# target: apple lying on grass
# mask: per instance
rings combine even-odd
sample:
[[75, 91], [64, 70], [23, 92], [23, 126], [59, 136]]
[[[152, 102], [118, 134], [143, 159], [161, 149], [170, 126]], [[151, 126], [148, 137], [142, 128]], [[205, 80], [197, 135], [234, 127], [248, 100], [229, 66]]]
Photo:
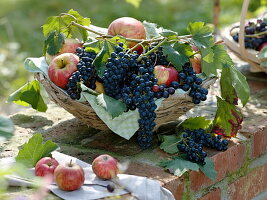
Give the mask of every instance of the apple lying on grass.
[[77, 71], [77, 65], [79, 62], [79, 57], [76, 55], [72, 53], [63, 53], [54, 58], [50, 64], [48, 68], [48, 75], [51, 81], [57, 85], [58, 86], [64, 89], [66, 88], [68, 81], [73, 72]]
[[[122, 17], [115, 20], [109, 25], [108, 30], [108, 34], [113, 36], [120, 35], [127, 38], [138, 39], [146, 39], [146, 32], [143, 23], [139, 21], [136, 19], [129, 17]], [[143, 46], [139, 45], [134, 50], [141, 54], [143, 50]], [[127, 42], [127, 46], [130, 48], [134, 47], [137, 43], [133, 42]]]
[[66, 191], [73, 191], [78, 189], [84, 184], [85, 178], [84, 171], [82, 167], [77, 164], [72, 162], [72, 159], [70, 162], [63, 165], [61, 164], [58, 165], [54, 172], [54, 179], [60, 189]]
[[156, 65], [154, 68], [154, 74], [156, 79], [157, 77], [158, 81], [157, 85], [165, 84], [166, 86], [170, 86], [173, 81], [178, 81], [178, 73], [176, 69], [174, 67], [161, 65]]
[[116, 159], [109, 155], [105, 154], [104, 154], [97, 157], [93, 160], [92, 167], [93, 172], [95, 173], [98, 178], [107, 180], [116, 177], [118, 173], [118, 163]]
[[56, 55], [50, 55], [50, 54], [46, 52], [45, 57], [45, 59], [48, 65], [49, 65], [54, 58], [59, 55], [65, 53], [75, 53], [77, 48], [80, 47], [82, 47], [83, 43], [82, 44], [79, 40], [71, 38], [66, 38], [64, 41], [63, 45], [62, 47]]
[[54, 171], [59, 164], [57, 160], [53, 158], [49, 157], [45, 157], [41, 159], [36, 163], [35, 168], [35, 175], [38, 176], [45, 176], [49, 175], [53, 176], [54, 172]]

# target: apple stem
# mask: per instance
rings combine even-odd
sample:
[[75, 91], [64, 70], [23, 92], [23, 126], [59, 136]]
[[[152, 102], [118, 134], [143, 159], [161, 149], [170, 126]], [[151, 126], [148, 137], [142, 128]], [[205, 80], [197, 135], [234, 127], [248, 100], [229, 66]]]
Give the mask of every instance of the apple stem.
[[72, 160], [71, 158], [69, 165], [69, 167], [72, 167]]

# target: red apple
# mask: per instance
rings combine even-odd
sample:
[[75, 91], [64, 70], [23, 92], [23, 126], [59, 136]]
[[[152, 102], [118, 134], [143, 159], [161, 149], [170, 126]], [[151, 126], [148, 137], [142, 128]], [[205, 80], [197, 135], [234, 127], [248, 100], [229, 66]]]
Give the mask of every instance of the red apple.
[[194, 45], [192, 45], [192, 50], [195, 51], [199, 51], [198, 47]]
[[79, 57], [76, 55], [72, 53], [63, 53], [54, 58], [50, 64], [48, 68], [48, 75], [51, 81], [61, 88], [65, 89], [69, 79], [73, 72], [77, 71], [77, 65], [79, 62]]
[[166, 86], [170, 86], [173, 81], [178, 81], [178, 74], [177, 70], [173, 67], [170, 67], [162, 65], [156, 65], [154, 68], [155, 79], [156, 77], [158, 80], [158, 85], [165, 84]]
[[[109, 25], [108, 30], [108, 34], [113, 36], [120, 35], [127, 38], [138, 39], [146, 39], [146, 32], [143, 23], [133, 18], [129, 17], [123, 17], [115, 20]], [[138, 51], [138, 53], [142, 53], [142, 51], [143, 49], [141, 45], [139, 46], [137, 46], [134, 50]], [[138, 43], [132, 42], [128, 42], [127, 45], [130, 48], [136, 45]]]
[[118, 172], [118, 163], [116, 159], [109, 155], [105, 154], [103, 154], [94, 159], [93, 163], [92, 164], [92, 169], [96, 176], [102, 179], [111, 179], [117, 176]]
[[54, 173], [55, 168], [59, 165], [58, 161], [53, 158], [49, 157], [45, 157], [41, 159], [36, 163], [35, 168], [35, 174], [36, 176], [40, 176], [53, 175]]
[[84, 183], [85, 177], [83, 168], [77, 164], [70, 161], [70, 162], [63, 165], [61, 164], [55, 169], [54, 174], [54, 179], [58, 186], [61, 190], [70, 191], [76, 190], [80, 188]]
[[262, 51], [260, 50], [267, 46], [267, 42], [262, 43], [258, 48], [258, 51]]
[[197, 74], [201, 73], [201, 54], [195, 54], [193, 58], [190, 58], [190, 61], [192, 66], [194, 70]]
[[71, 38], [66, 38], [64, 41], [64, 43], [62, 47], [59, 52], [55, 55], [51, 55], [47, 53], [46, 52], [45, 58], [47, 63], [50, 64], [53, 59], [54, 58], [59, 55], [65, 53], [76, 53], [76, 49], [79, 47], [82, 47], [83, 43], [82, 44], [79, 40]]

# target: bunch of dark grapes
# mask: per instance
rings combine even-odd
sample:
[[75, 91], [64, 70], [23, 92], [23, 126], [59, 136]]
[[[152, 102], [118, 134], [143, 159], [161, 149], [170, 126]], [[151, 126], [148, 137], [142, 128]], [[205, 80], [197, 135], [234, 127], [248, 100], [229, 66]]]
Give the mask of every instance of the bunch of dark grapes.
[[[267, 23], [262, 21], [261, 19], [258, 19], [256, 23], [252, 22], [249, 22], [248, 25], [245, 26], [245, 35], [246, 35], [244, 39], [245, 44], [245, 48], [255, 49], [256, 50], [260, 51], [263, 46], [263, 43], [267, 42], [267, 33], [256, 37], [249, 37], [259, 33], [266, 32], [267, 30]], [[237, 43], [239, 40], [239, 35], [240, 34], [236, 33], [232, 36]]]
[[80, 82], [82, 82], [88, 87], [94, 90], [96, 87], [96, 83], [95, 85], [96, 80], [96, 76], [94, 67], [92, 63], [96, 55], [94, 52], [89, 52], [85, 51], [85, 49], [81, 47], [76, 48], [76, 53], [79, 57], [79, 63], [77, 64], [77, 68], [78, 70], [72, 74], [72, 75], [69, 79], [67, 86], [67, 92], [72, 99], [79, 99], [81, 90], [80, 86]]
[[187, 159], [193, 162], [198, 163], [202, 165], [205, 165], [205, 158], [207, 154], [204, 150], [203, 152], [203, 147], [206, 147], [218, 150], [219, 151], [223, 151], [227, 150], [228, 142], [227, 140], [223, 139], [220, 135], [216, 136], [212, 136], [212, 135], [205, 132], [204, 129], [197, 129], [192, 131], [190, 130], [185, 130], [185, 132], [182, 136], [181, 140], [177, 145], [178, 150], [183, 153], [184, 153]]
[[128, 52], [128, 49], [124, 49], [122, 42], [119, 45], [115, 47], [115, 52], [112, 52], [110, 57], [106, 65], [106, 69], [102, 78], [106, 94], [118, 100], [123, 101], [126, 105], [128, 109], [133, 110], [138, 109], [140, 117], [138, 121], [139, 125], [139, 129], [137, 132], [137, 140], [141, 148], [145, 149], [151, 146], [154, 132], [152, 131], [156, 125], [154, 121], [156, 117], [155, 110], [157, 106], [154, 101], [154, 93], [152, 90], [152, 86], [157, 83], [157, 78], [156, 80], [153, 73], [154, 67], [153, 62], [145, 56], [140, 57], [136, 52]]
[[[166, 57], [163, 53], [163, 49], [164, 48], [160, 47], [157, 49], [158, 50], [154, 52], [149, 55], [151, 62], [155, 65], [166, 65], [166, 66], [170, 64], [170, 63], [167, 59], [167, 55]], [[150, 46], [149, 49], [150, 50], [156, 46], [156, 44], [154, 44]]]
[[183, 66], [183, 70], [179, 72], [179, 77], [180, 83], [179, 87], [183, 90], [185, 91], [189, 91], [190, 89], [189, 96], [192, 97], [192, 101], [194, 104], [198, 104], [202, 101], [205, 101], [207, 98], [208, 91], [206, 88], [202, 88], [201, 86], [202, 82], [202, 79], [196, 76], [196, 73], [194, 72], [192, 67], [190, 67], [189, 63], [187, 63]]
[[[156, 119], [156, 115], [155, 111], [157, 107], [154, 100], [154, 93], [152, 90], [153, 85], [158, 82], [155, 78], [153, 73], [154, 67], [153, 63], [146, 57], [143, 57], [141, 61], [137, 63], [137, 68], [138, 70], [136, 74], [132, 74], [132, 80], [130, 85], [131, 91], [128, 95], [128, 100], [131, 99], [138, 109], [140, 117], [138, 121], [139, 125], [139, 129], [137, 132], [137, 139], [139, 144], [141, 148], [145, 149], [151, 146], [154, 132], [152, 131], [157, 124], [153, 121]], [[126, 92], [127, 88], [125, 88], [124, 92]]]
[[106, 69], [104, 72], [103, 79], [102, 77], [105, 93], [108, 95], [118, 100], [122, 98], [122, 89], [124, 86], [127, 77], [126, 77], [130, 62], [129, 58], [131, 57], [127, 54], [123, 52], [123, 43], [121, 43], [115, 48], [115, 52], [112, 52], [110, 57], [106, 65]]

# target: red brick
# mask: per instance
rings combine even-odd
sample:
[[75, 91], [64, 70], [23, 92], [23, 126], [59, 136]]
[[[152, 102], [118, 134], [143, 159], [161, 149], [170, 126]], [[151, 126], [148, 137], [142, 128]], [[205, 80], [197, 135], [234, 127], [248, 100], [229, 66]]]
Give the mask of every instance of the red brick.
[[[216, 181], [219, 181], [223, 179], [228, 173], [233, 172], [239, 169], [243, 164], [245, 160], [245, 145], [243, 144], [236, 144], [232, 146], [226, 151], [217, 153], [211, 158], [214, 162], [215, 166], [215, 170], [217, 171], [217, 176]], [[211, 180], [201, 172], [197, 172], [193, 171], [190, 174], [191, 190], [196, 191], [197, 191], [202, 188], [206, 187], [212, 184], [212, 180]]]
[[192, 171], [190, 172], [190, 176], [191, 190], [193, 191], [197, 191], [202, 188], [206, 187], [212, 184], [212, 180], [211, 180], [200, 171], [201, 172]]
[[177, 179], [173, 180], [167, 182], [162, 184], [162, 186], [170, 191], [174, 196], [176, 200], [181, 200], [183, 195], [184, 189], [184, 184], [182, 180], [178, 179], [178, 176]]
[[229, 186], [228, 190], [229, 200], [250, 200], [257, 195], [267, 189], [267, 164], [265, 165], [255, 169], [245, 176], [237, 180]]
[[221, 180], [228, 174], [232, 172], [234, 172], [241, 168], [245, 161], [245, 152], [246, 148], [244, 144], [236, 144], [228, 149], [227, 151], [219, 153], [212, 157], [212, 161], [213, 160], [215, 164], [215, 168], [217, 172], [217, 177], [216, 181], [220, 181]]
[[253, 149], [252, 154], [253, 158], [259, 157], [262, 154], [267, 151], [267, 128], [264, 128], [263, 130], [254, 134], [253, 139]]
[[176, 190], [174, 194], [175, 199], [178, 200], [182, 200], [184, 189], [184, 184], [179, 184], [179, 185]]
[[199, 199], [200, 200], [220, 200], [221, 198], [221, 191], [218, 187], [217, 189], [213, 190], [204, 196]]

